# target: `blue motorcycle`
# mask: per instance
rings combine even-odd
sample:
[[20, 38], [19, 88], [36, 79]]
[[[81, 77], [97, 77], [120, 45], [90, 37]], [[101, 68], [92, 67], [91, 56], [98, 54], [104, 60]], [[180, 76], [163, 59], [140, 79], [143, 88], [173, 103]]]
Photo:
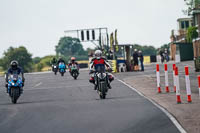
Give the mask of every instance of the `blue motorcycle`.
[[60, 65], [58, 66], [60, 74], [62, 75], [60, 76], [64, 76], [64, 74], [66, 71], [66, 67], [64, 63], [62, 62], [58, 64]]
[[20, 96], [22, 92], [21, 92], [23, 85], [22, 78], [17, 74], [12, 74], [14, 75], [10, 75], [10, 77], [8, 81], [8, 91], [9, 95], [11, 98], [12, 103], [15, 104], [16, 104], [18, 99]]

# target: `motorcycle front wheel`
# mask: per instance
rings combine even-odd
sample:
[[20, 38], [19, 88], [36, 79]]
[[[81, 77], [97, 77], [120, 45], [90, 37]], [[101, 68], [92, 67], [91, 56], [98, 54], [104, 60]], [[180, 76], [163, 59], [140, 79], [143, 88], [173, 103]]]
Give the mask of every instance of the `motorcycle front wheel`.
[[100, 95], [100, 99], [106, 99], [106, 83], [104, 82], [100, 82], [100, 93], [101, 91]]
[[11, 100], [13, 104], [16, 104], [18, 99], [20, 95], [20, 89], [18, 88], [11, 88]]

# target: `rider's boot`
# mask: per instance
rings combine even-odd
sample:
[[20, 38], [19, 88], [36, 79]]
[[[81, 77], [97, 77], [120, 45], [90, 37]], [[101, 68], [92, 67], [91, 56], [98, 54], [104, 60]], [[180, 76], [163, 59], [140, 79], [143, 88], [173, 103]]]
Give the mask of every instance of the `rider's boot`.
[[91, 77], [89, 80], [90, 83], [94, 84], [94, 90], [97, 90], [97, 85], [95, 83], [94, 77]]
[[97, 86], [98, 85], [94, 84], [94, 90], [97, 90]]
[[108, 89], [112, 89], [111, 84], [110, 86], [110, 81], [107, 85]]
[[108, 86], [109, 89], [113, 89], [112, 88], [110, 84], [114, 79], [115, 78], [111, 75], [109, 75], [109, 79]]
[[23, 94], [23, 87], [20, 88], [20, 93]]
[[6, 92], [9, 93], [8, 88], [8, 83], [5, 84], [6, 90]]

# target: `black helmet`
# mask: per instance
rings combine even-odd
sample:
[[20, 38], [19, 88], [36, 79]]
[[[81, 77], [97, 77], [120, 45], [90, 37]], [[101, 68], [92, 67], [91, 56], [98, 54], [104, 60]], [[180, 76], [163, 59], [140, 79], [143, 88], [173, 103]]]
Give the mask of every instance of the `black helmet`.
[[17, 69], [18, 65], [18, 62], [16, 60], [12, 60], [14, 61], [11, 61], [10, 65], [12, 69]]

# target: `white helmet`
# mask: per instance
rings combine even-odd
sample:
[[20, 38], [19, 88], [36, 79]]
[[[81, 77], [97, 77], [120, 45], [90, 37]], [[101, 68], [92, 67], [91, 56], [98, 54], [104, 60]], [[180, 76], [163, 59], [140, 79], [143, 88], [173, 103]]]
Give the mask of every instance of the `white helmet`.
[[100, 59], [102, 55], [102, 51], [100, 50], [96, 50], [95, 53], [95, 57], [98, 59]]

